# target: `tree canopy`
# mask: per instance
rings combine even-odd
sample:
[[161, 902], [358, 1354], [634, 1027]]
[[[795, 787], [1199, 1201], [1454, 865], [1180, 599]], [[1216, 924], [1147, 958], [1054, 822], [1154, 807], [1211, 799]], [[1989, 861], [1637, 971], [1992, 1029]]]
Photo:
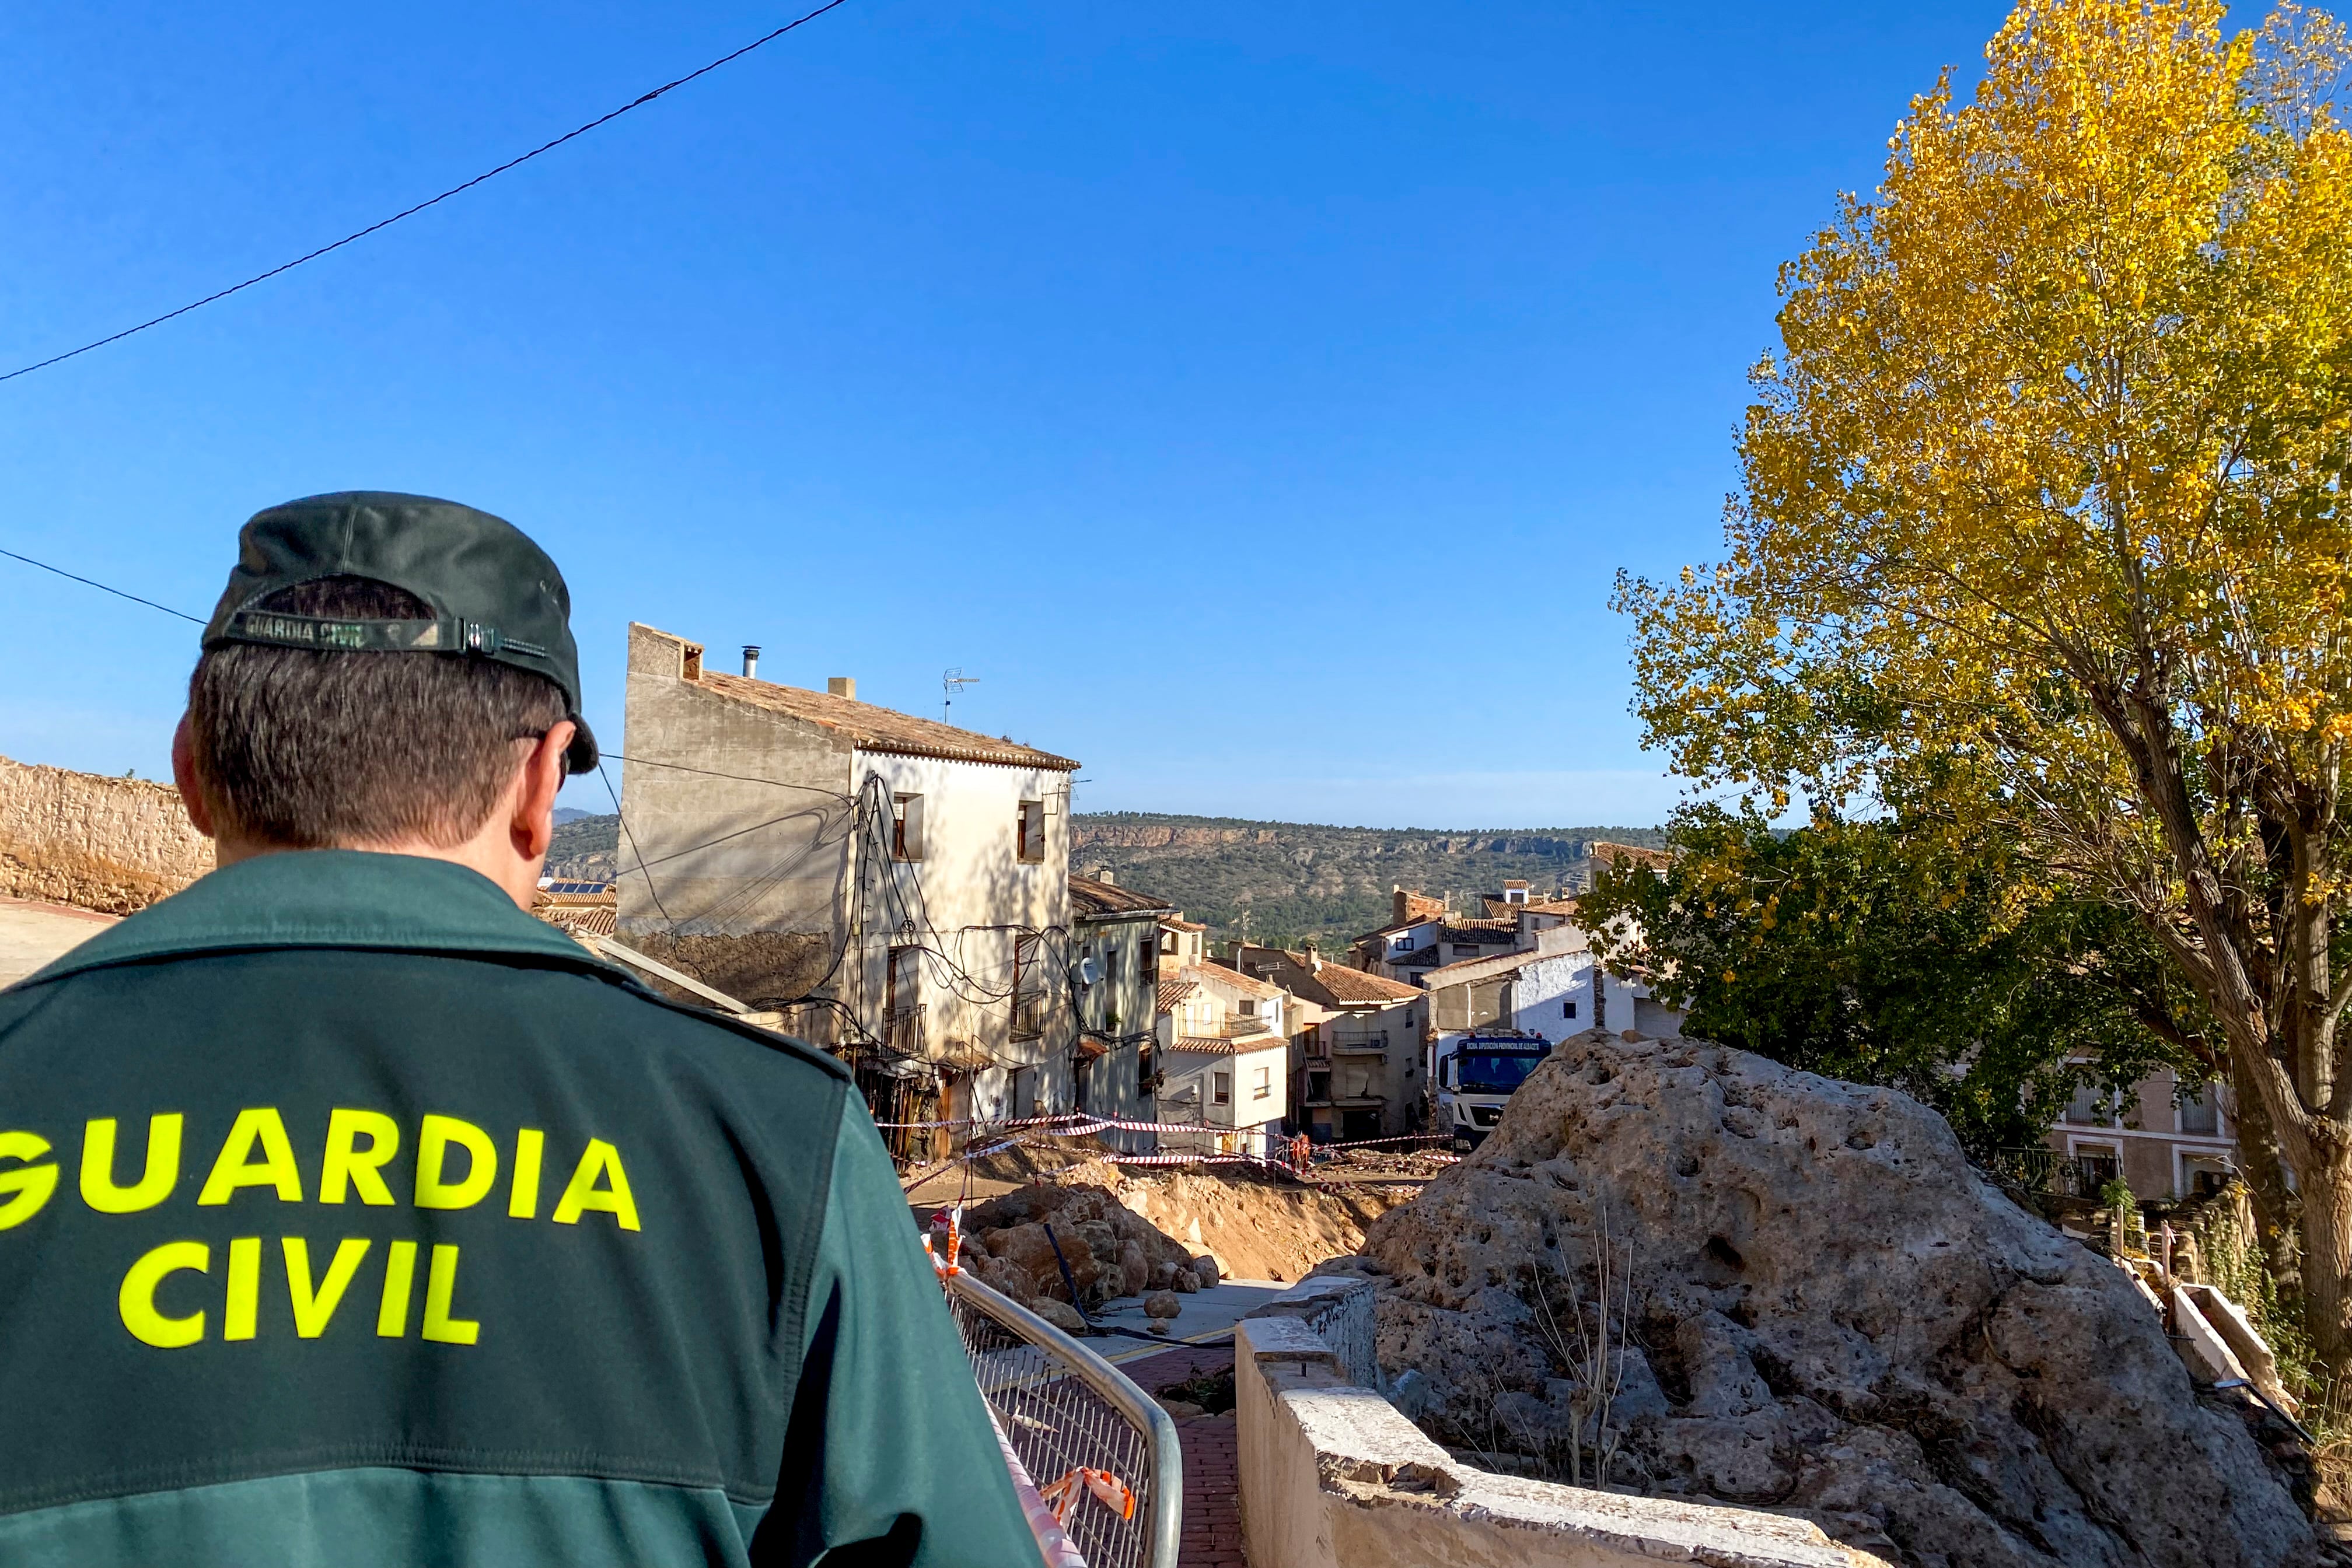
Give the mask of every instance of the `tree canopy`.
[[2217, 0], [2028, 0], [1987, 47], [1987, 73], [1964, 102], [1941, 82], [1897, 129], [1877, 192], [1853, 197], [1780, 278], [1780, 347], [1756, 368], [1723, 563], [1662, 584], [1621, 578], [1618, 602], [1636, 618], [1636, 707], [1679, 771], [1777, 810], [1797, 795], [2010, 833], [2051, 875], [2133, 915], [2216, 1021], [2264, 1212], [2277, 1220], [2286, 1184], [2263, 1175], [2273, 1148], [2297, 1175], [2314, 1339], [2332, 1366], [2352, 1365], [2352, 1076], [2338, 951], [2352, 875], [2341, 779], [2352, 715], [2352, 519], [2343, 502], [2352, 455], [2352, 141], [2336, 117], [2348, 59], [2343, 32], [2326, 13], [2283, 5], [2256, 29], [2230, 35]]
[[1601, 874], [1581, 904], [1592, 926], [1632, 936], [1611, 954], [1615, 964], [1643, 968], [1660, 999], [1688, 1009], [1687, 1031], [1831, 1077], [1896, 1087], [1941, 1111], [1979, 1161], [2038, 1142], [2079, 1084], [2091, 1081], [2126, 1088], [2158, 1067], [2176, 1067], [2191, 1085], [2206, 1077], [2189, 1047], [2198, 1020], [2146, 932], [2114, 906], [2050, 887], [1999, 843], [1967, 842], [1938, 828], [1909, 828], [1891, 821], [1850, 821], [1824, 813], [1794, 832], [1776, 832], [1759, 819], [1705, 810], [1683, 813], [1671, 831], [1676, 858], [1662, 874], [1631, 863]]

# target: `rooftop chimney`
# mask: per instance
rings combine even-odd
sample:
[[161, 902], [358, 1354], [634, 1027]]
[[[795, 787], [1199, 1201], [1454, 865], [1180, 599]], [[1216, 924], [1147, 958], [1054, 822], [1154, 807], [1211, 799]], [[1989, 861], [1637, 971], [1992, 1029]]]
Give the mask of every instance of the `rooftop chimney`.
[[1107, 865], [1098, 865], [1093, 869], [1090, 874], [1093, 880], [1107, 885], [1116, 885], [1114, 868]]
[[761, 651], [759, 645], [748, 644], [742, 646], [742, 675], [746, 678], [755, 678], [757, 674], [758, 661]]
[[856, 684], [855, 678], [844, 676], [828, 677], [827, 689], [830, 694], [848, 700], [856, 700]]

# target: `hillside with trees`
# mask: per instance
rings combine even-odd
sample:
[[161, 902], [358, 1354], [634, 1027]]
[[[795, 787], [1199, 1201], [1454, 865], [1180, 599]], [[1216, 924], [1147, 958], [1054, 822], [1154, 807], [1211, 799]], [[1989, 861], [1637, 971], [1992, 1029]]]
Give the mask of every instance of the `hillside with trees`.
[[[1661, 829], [1616, 826], [1461, 831], [1374, 829], [1145, 812], [1079, 813], [1073, 821], [1071, 867], [1081, 873], [1107, 865], [1119, 883], [1167, 899], [1222, 937], [1240, 934], [1245, 915], [1249, 937], [1290, 946], [1312, 937], [1330, 950], [1386, 921], [1393, 885], [1454, 896], [1456, 908], [1467, 909], [1480, 892], [1497, 891], [1506, 879], [1525, 879], [1541, 894], [1584, 882], [1589, 845], [1598, 840], [1656, 848], [1665, 843]], [[618, 818], [608, 814], [584, 817], [559, 825], [547, 867], [551, 876], [608, 880], [619, 865]]]

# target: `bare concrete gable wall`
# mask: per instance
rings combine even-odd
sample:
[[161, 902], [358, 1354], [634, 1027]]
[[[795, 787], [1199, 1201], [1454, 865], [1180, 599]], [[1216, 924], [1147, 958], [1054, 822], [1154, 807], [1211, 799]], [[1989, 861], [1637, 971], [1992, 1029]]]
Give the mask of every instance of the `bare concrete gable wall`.
[[636, 625], [631, 633], [619, 783], [624, 823], [617, 853], [617, 920], [622, 940], [757, 1007], [803, 996], [834, 968], [852, 846], [851, 746], [845, 737], [800, 720], [720, 696], [682, 678], [687, 643]]
[[0, 894], [69, 904], [113, 914], [130, 914], [184, 886], [214, 867], [213, 844], [194, 829], [175, 789], [160, 783], [83, 773], [0, 758]]

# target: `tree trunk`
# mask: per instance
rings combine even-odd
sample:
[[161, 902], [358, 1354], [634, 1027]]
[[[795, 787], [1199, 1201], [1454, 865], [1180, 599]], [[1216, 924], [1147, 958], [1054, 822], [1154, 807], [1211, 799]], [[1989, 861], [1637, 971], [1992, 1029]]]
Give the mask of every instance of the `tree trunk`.
[[2317, 1362], [2331, 1374], [2340, 1374], [2352, 1361], [2352, 1290], [2347, 1290], [2347, 1274], [2352, 1274], [2352, 1148], [2332, 1139], [2315, 1145], [2311, 1168], [2303, 1175], [2302, 1192], [2304, 1249], [2305, 1321]]
[[2301, 1256], [2302, 1204], [2286, 1176], [2286, 1169], [2268, 1111], [2250, 1076], [2238, 1067], [2238, 1053], [2231, 1052], [2232, 1104], [2231, 1113], [2238, 1145], [2238, 1163], [2246, 1182], [2265, 1267], [2280, 1294], [2282, 1304], [2293, 1314], [2302, 1302]]

